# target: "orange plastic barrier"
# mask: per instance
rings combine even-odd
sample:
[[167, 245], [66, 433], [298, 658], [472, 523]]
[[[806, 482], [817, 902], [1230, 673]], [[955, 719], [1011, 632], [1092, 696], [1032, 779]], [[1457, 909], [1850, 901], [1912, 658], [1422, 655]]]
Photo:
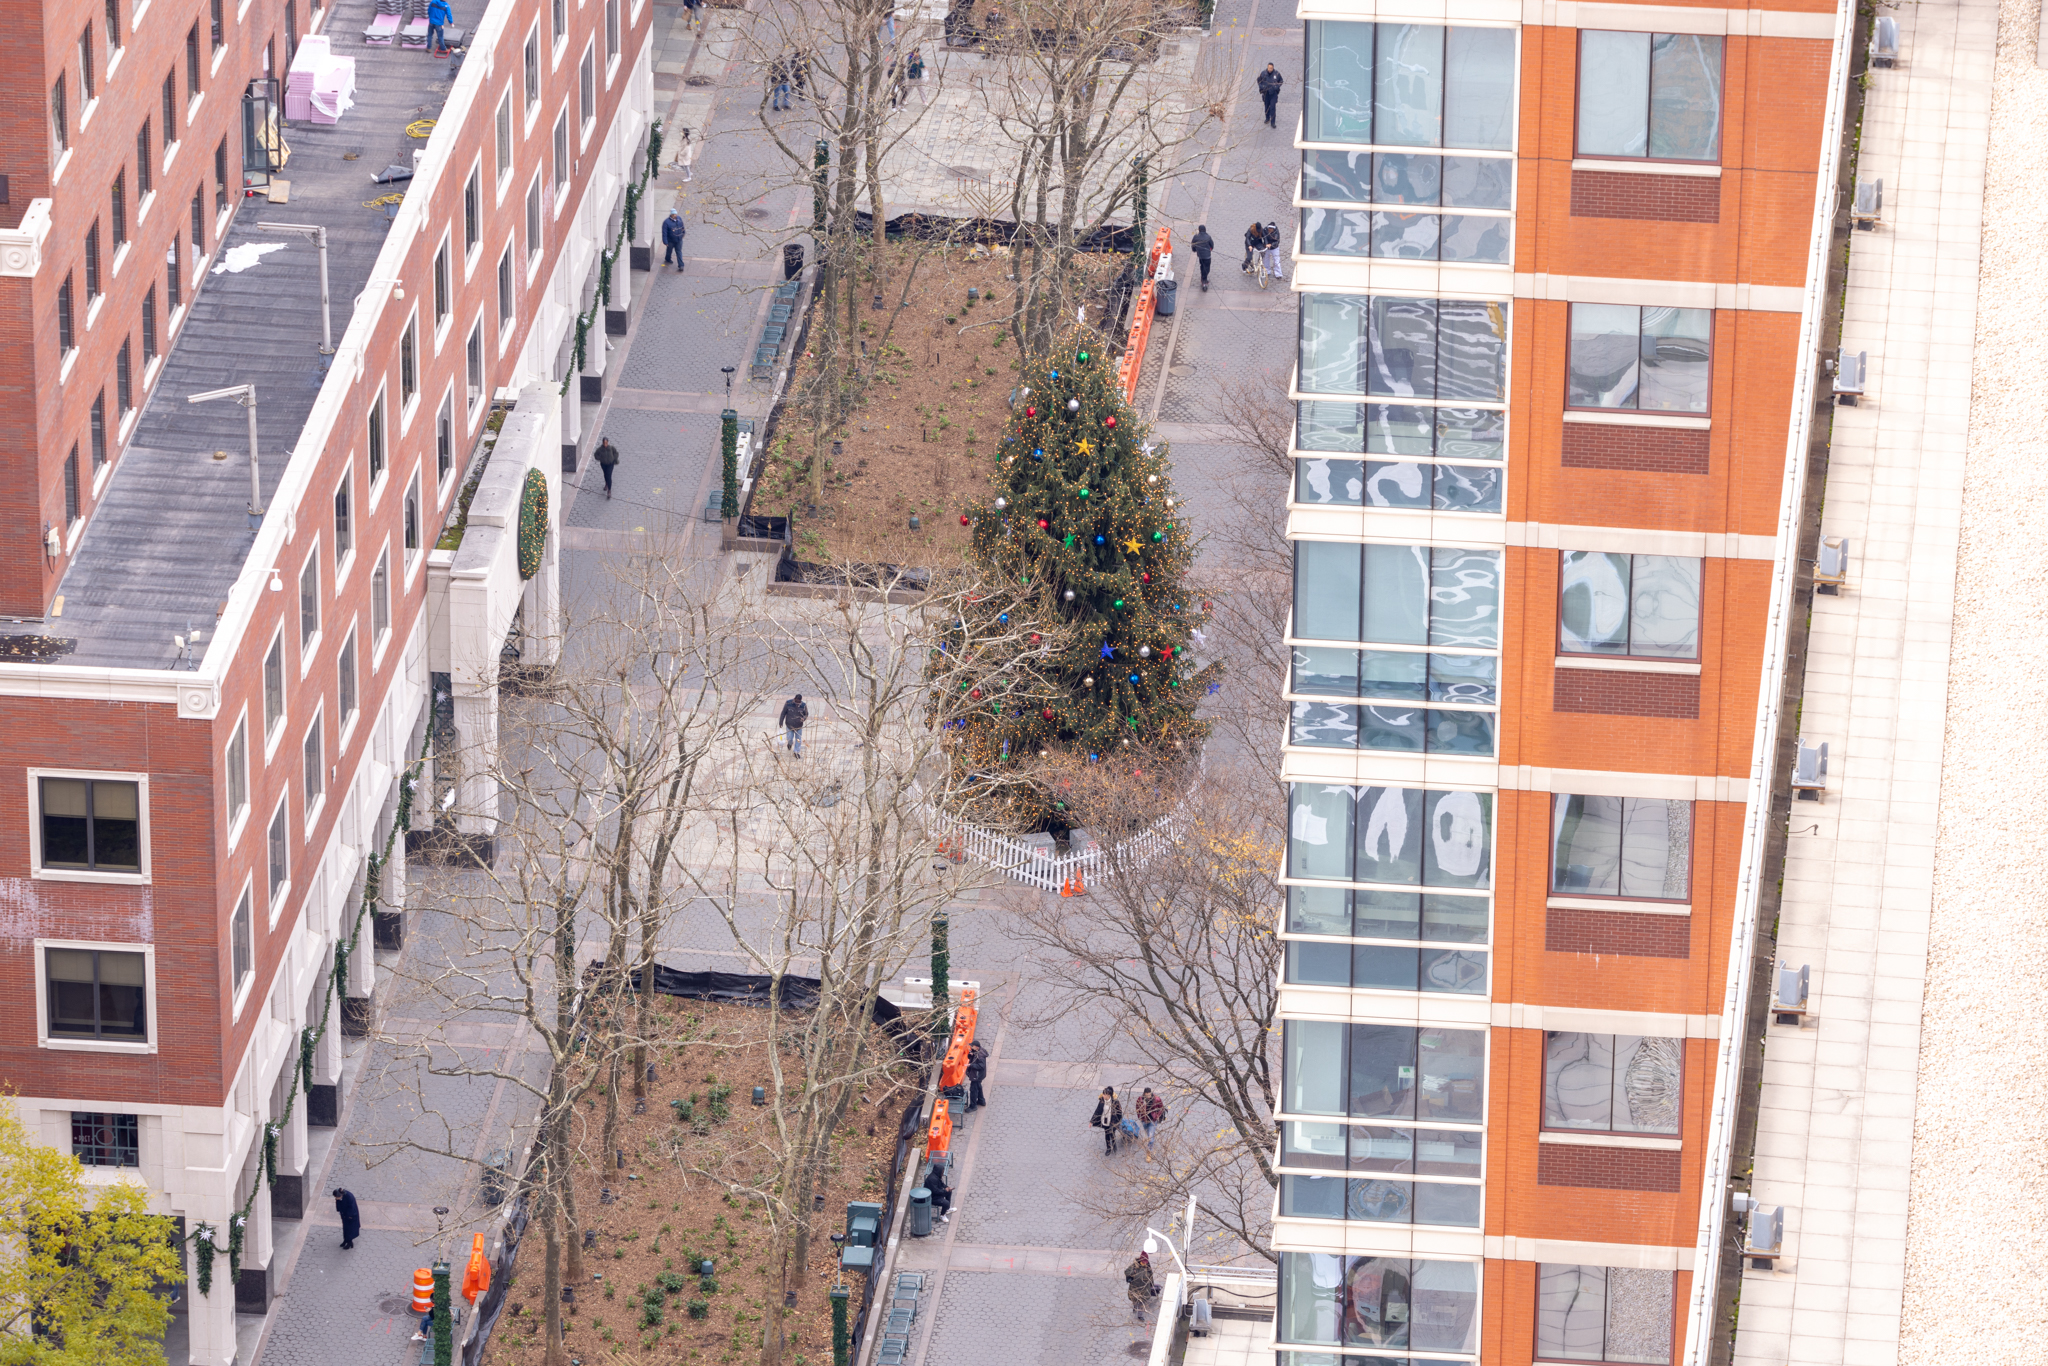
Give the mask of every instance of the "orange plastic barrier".
[[927, 1156], [948, 1153], [953, 1127], [949, 1107], [942, 1101], [936, 1108], [928, 1133]]
[[1156, 307], [1156, 289], [1153, 282], [1160, 260], [1171, 253], [1171, 236], [1169, 228], [1161, 226], [1148, 252], [1146, 278], [1133, 304], [1132, 320], [1123, 357], [1118, 364], [1118, 381], [1127, 402], [1134, 402]]
[[964, 1082], [969, 1053], [974, 1039], [978, 1018], [978, 1010], [973, 1004], [975, 993], [969, 989], [962, 992], [962, 1004], [955, 1010], [953, 1033], [943, 1062], [940, 1081], [941, 1088], [960, 1085]]
[[491, 1279], [491, 1268], [484, 1251], [484, 1233], [473, 1233], [472, 1247], [462, 1286], [462, 1294], [467, 1301], [474, 1305], [479, 1295], [489, 1290]]

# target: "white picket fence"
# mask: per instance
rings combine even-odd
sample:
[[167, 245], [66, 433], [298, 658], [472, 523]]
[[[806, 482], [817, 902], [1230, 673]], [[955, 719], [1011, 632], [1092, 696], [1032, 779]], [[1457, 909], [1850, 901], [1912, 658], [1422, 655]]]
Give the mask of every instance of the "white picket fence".
[[927, 825], [940, 837], [942, 855], [958, 861], [969, 858], [1025, 884], [1056, 893], [1078, 875], [1083, 885], [1109, 881], [1119, 872], [1132, 872], [1144, 866], [1171, 842], [1173, 830], [1180, 824], [1179, 812], [1162, 818], [1153, 828], [1119, 845], [1112, 860], [1111, 853], [1084, 835], [1085, 846], [1060, 855], [1046, 844], [1036, 844], [971, 825], [936, 809], [926, 808]]

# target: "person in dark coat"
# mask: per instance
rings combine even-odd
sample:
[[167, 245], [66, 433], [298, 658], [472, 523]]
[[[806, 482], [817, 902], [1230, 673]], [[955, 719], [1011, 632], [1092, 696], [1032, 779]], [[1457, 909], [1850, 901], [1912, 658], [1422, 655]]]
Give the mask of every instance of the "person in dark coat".
[[1124, 1272], [1127, 1289], [1127, 1297], [1131, 1305], [1134, 1318], [1142, 1322], [1153, 1293], [1154, 1277], [1147, 1253], [1141, 1251]]
[[1123, 1118], [1122, 1106], [1115, 1094], [1113, 1087], [1106, 1087], [1102, 1090], [1090, 1124], [1103, 1130], [1106, 1155], [1115, 1155]]
[[970, 1112], [987, 1105], [983, 1084], [987, 1074], [987, 1051], [978, 1041], [971, 1044], [965, 1075], [969, 1085], [969, 1096], [966, 1110]]
[[808, 709], [800, 692], [785, 703], [778, 717], [778, 722], [785, 729], [786, 744], [790, 754], [802, 758], [802, 731], [808, 716]]
[[934, 1165], [929, 1168], [925, 1176], [924, 1185], [931, 1197], [931, 1205], [937, 1224], [949, 1221], [953, 1190], [945, 1183], [943, 1166]]
[[1277, 127], [1276, 119], [1277, 103], [1285, 79], [1270, 62], [1256, 79], [1256, 86], [1264, 105], [1264, 119], [1267, 126]]
[[1191, 245], [1200, 269], [1200, 284], [1203, 291], [1208, 289], [1212, 254], [1214, 249], [1215, 243], [1205, 224], [1199, 226], [1192, 240]]
[[343, 1249], [352, 1249], [361, 1229], [360, 1214], [356, 1198], [351, 1191], [344, 1188], [336, 1188], [332, 1193], [342, 1230], [342, 1241], [340, 1245]]
[[606, 498], [611, 498], [614, 468], [619, 460], [619, 453], [608, 437], [602, 439], [594, 454], [594, 458], [599, 465], [602, 473]]
[[673, 209], [661, 224], [661, 239], [665, 248], [663, 260], [664, 266], [673, 261], [679, 273], [684, 269], [683, 247], [686, 234], [686, 225], [679, 209]]

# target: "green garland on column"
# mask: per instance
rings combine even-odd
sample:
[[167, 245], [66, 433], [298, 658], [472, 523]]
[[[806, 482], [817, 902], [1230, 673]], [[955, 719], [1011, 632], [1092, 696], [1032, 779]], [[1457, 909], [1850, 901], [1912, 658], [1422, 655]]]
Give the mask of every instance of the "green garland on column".
[[202, 1222], [196, 1225], [191, 1236], [194, 1247], [195, 1270], [199, 1291], [203, 1296], [210, 1295], [213, 1278], [213, 1263], [217, 1253], [212, 1226]]
[[735, 410], [728, 408], [721, 411], [721, 440], [723, 487], [721, 507], [721, 517], [728, 519], [739, 516], [739, 477], [737, 459], [738, 416]]
[[264, 1126], [263, 1154], [267, 1186], [274, 1189], [277, 1179], [277, 1166], [280, 1126], [276, 1121], [271, 1121]]
[[658, 173], [662, 134], [658, 119], [650, 127], [646, 161], [638, 181], [628, 185], [620, 228], [609, 248], [599, 249], [602, 262], [600, 288], [589, 309], [578, 316], [572, 362], [558, 392], [566, 394], [580, 371], [585, 355], [586, 337], [598, 311], [609, 302], [608, 272], [610, 259], [615, 259], [631, 235], [637, 216], [637, 206], [646, 186]]
[[[246, 1234], [247, 1220], [247, 1213], [237, 1213], [229, 1219], [230, 1237], [228, 1252], [230, 1276], [231, 1281], [238, 1284], [241, 1259]], [[251, 1204], [255, 1194], [252, 1190]]]
[[444, 1261], [436, 1261], [432, 1268], [433, 1287], [432, 1298], [435, 1366], [452, 1366], [453, 1340], [452, 1316], [450, 1312], [450, 1264]]

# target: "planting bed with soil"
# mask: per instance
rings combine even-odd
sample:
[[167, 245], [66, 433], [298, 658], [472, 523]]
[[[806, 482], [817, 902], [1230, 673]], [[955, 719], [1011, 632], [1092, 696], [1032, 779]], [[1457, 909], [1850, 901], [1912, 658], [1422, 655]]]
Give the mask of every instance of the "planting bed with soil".
[[[575, 1192], [579, 1218], [598, 1236], [584, 1256], [584, 1279], [573, 1283], [574, 1304], [564, 1306], [565, 1348], [586, 1363], [724, 1363], [758, 1360], [766, 1308], [780, 1292], [781, 1259], [793, 1231], [771, 1221], [760, 1197], [736, 1193], [773, 1181], [775, 1130], [770, 1108], [750, 1104], [752, 1087], [769, 1084], [765, 1038], [770, 1016], [764, 1008], [661, 997], [649, 1058], [656, 1070], [644, 1114], [633, 1115], [630, 1085], [622, 1089], [618, 1145], [627, 1155], [624, 1170], [600, 1159], [606, 1100], [601, 1085], [593, 1087], [578, 1115], [583, 1127]], [[903, 1065], [856, 1097], [834, 1145], [834, 1165], [816, 1215], [809, 1264], [789, 1317], [790, 1363], [825, 1363], [831, 1360], [831, 1316], [827, 1292], [837, 1276], [831, 1233], [844, 1229], [844, 1206], [851, 1201], [881, 1201], [900, 1120], [917, 1084], [914, 1069]], [[545, 1240], [537, 1221], [529, 1221], [486, 1359], [490, 1366], [541, 1366], [545, 1356], [544, 1278]], [[785, 1048], [782, 1074], [793, 1085], [800, 1072], [797, 1056]], [[713, 1277], [700, 1277], [696, 1265], [706, 1258], [716, 1263]], [[894, 1046], [876, 1026], [878, 1049]], [[784, 1012], [785, 1038], [796, 1021]], [[854, 1309], [861, 1305], [860, 1283], [855, 1281]]]

